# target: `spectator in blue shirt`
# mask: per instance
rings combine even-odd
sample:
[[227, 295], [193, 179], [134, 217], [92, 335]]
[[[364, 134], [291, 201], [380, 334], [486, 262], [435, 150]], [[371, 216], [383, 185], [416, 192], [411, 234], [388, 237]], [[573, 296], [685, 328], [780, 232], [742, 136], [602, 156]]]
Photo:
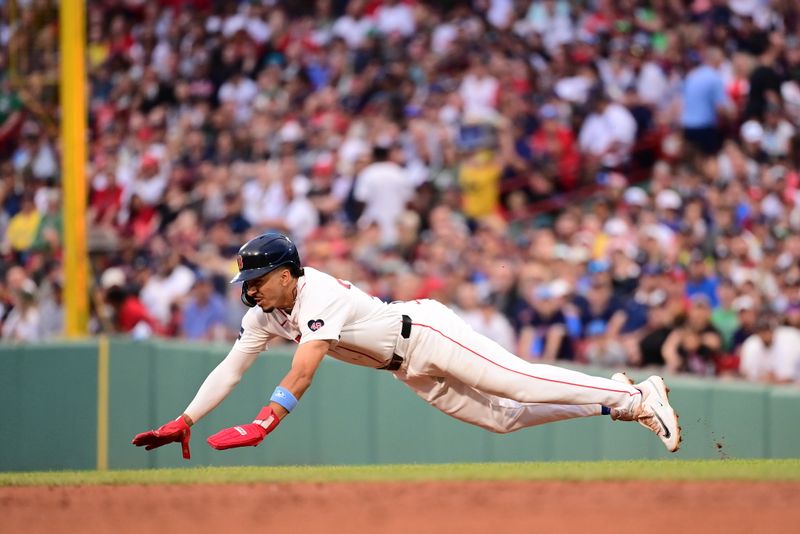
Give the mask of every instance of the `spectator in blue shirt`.
[[[711, 47], [704, 52], [702, 63], [698, 64], [689, 72], [683, 85], [682, 94], [683, 105], [681, 119], [684, 141], [706, 155], [716, 154], [719, 150], [721, 145], [721, 134], [718, 124], [718, 120], [720, 112], [726, 113], [729, 107], [722, 77], [718, 70], [723, 60], [722, 52], [717, 48]], [[690, 53], [689, 61], [696, 64], [700, 59], [700, 55], [694, 51]]]
[[687, 270], [687, 279], [685, 289], [687, 297], [692, 298], [698, 294], [702, 294], [706, 296], [712, 309], [716, 308], [719, 304], [718, 294], [717, 296], [718, 279], [714, 276], [709, 275], [704, 256], [701, 251], [695, 250], [691, 255]]
[[580, 343], [583, 348], [584, 358], [590, 363], [602, 365], [618, 365], [626, 363], [626, 356], [625, 349], [620, 341], [620, 333], [627, 319], [622, 302], [613, 295], [610, 277], [605, 273], [595, 274], [591, 280], [589, 288], [585, 296], [576, 297], [575, 304], [578, 309], [582, 328], [582, 336]]
[[197, 278], [190, 297], [184, 306], [181, 322], [182, 335], [188, 339], [201, 340], [225, 339], [226, 331], [224, 319], [226, 306], [223, 298], [214, 291], [212, 281], [207, 274], [201, 273]]
[[542, 283], [534, 290], [529, 308], [521, 316], [524, 321], [521, 326], [519, 341], [519, 353], [522, 357], [531, 361], [541, 361], [570, 360], [574, 359], [574, 348], [568, 333], [568, 319], [564, 312], [565, 296], [566, 288], [557, 282]]

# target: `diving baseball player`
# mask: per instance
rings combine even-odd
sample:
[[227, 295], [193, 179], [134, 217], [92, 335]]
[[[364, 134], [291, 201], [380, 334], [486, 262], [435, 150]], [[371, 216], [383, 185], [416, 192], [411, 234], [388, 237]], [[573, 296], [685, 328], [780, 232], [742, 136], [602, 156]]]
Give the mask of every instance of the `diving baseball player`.
[[675, 411], [671, 408], [663, 378], [654, 375], [636, 386], [624, 375], [617, 373], [611, 380], [553, 366], [526, 362], [476, 332], [446, 306], [433, 300], [386, 303], [367, 294], [351, 284], [309, 267], [302, 267], [295, 245], [283, 234], [266, 233], [242, 245], [238, 257], [239, 272], [231, 282], [242, 282], [242, 301], [251, 308], [244, 316], [239, 337], [224, 360], [208, 376], [182, 415], [156, 430], [139, 433], [132, 442], [149, 450], [173, 442], [181, 442], [184, 458], [189, 458], [190, 427], [214, 409], [235, 387], [249, 367], [276, 336], [298, 343], [290, 369], [252, 423], [224, 429], [208, 438], [210, 446], [219, 450], [259, 444], [295, 407], [309, 386], [322, 358], [327, 354], [345, 362], [389, 371], [431, 405], [456, 418], [500, 434], [553, 421], [605, 414], [615, 420], [636, 421], [655, 433], [671, 453], [679, 449], [682, 434]]

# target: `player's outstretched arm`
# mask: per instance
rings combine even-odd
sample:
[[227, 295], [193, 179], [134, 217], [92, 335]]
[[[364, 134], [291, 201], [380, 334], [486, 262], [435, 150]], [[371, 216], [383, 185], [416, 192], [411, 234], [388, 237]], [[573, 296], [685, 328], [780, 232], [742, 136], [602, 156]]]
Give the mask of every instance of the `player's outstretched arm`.
[[185, 459], [190, 459], [189, 443], [191, 436], [190, 427], [212, 410], [230, 393], [239, 382], [245, 371], [250, 367], [257, 357], [258, 353], [246, 353], [239, 350], [234, 347], [220, 364], [213, 370], [202, 384], [195, 397], [183, 414], [176, 419], [165, 424], [156, 430], [151, 430], [138, 434], [133, 438], [132, 443], [137, 446], [144, 446], [147, 451], [174, 442], [180, 442], [182, 446], [182, 454]]
[[262, 408], [252, 423], [224, 429], [208, 438], [209, 445], [218, 450], [249, 446], [257, 446], [279, 423], [296, 405], [299, 400], [311, 384], [314, 375], [321, 361], [330, 347], [330, 341], [315, 340], [299, 345], [292, 362], [292, 367], [273, 394], [268, 405]]

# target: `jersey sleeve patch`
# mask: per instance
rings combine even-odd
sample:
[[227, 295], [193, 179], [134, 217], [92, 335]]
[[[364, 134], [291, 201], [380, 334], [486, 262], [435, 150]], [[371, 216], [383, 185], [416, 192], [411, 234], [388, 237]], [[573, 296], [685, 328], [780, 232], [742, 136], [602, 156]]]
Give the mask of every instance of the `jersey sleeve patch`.
[[246, 354], [256, 354], [265, 350], [269, 341], [274, 335], [266, 328], [267, 326], [262, 319], [264, 315], [262, 311], [258, 308], [251, 308], [242, 319], [241, 326], [237, 339], [234, 343], [234, 348]]
[[325, 322], [321, 319], [313, 319], [308, 321], [308, 325], [309, 329], [313, 332], [315, 332], [324, 326]]

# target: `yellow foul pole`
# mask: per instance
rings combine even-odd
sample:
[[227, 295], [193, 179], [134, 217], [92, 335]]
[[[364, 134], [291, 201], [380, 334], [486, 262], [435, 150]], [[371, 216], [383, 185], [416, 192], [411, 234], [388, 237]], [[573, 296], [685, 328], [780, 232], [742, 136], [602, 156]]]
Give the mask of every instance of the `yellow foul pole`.
[[85, 9], [84, 0], [61, 0], [59, 17], [60, 23], [60, 90], [62, 167], [64, 238], [64, 288], [65, 334], [72, 338], [85, 335], [88, 321], [88, 263], [86, 237], [86, 178], [85, 174], [86, 158], [86, 84], [85, 49]]

